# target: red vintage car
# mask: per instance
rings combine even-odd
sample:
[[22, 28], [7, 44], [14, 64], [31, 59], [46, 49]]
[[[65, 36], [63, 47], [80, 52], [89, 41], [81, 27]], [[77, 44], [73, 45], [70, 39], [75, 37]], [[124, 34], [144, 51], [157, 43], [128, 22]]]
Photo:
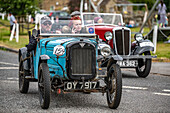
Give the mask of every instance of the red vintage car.
[[[125, 27], [123, 21], [122, 16], [121, 14], [101, 13], [90, 13], [84, 12], [86, 13], [81, 13], [81, 16], [83, 23], [84, 26], [88, 26], [95, 25], [95, 32], [99, 37], [101, 39], [108, 44], [109, 44], [112, 49], [115, 58], [121, 58], [118, 56], [120, 56], [124, 59], [117, 62], [120, 66], [122, 68], [135, 68], [138, 76], [143, 78], [148, 76], [150, 72], [152, 60], [152, 58], [154, 58], [157, 56], [151, 56], [151, 51], [154, 51], [154, 47], [153, 43], [149, 40], [148, 39], [144, 39], [143, 35], [140, 33], [136, 33], [134, 39], [135, 37], [135, 41], [132, 44], [131, 39], [131, 31], [129, 28]], [[106, 61], [101, 62], [101, 67], [102, 65], [106, 66], [108, 62], [106, 57]]]

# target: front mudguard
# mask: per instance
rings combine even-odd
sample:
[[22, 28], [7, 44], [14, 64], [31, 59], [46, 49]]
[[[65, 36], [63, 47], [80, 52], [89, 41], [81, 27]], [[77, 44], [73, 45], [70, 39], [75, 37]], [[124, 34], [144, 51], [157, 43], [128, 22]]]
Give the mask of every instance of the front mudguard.
[[51, 58], [47, 55], [40, 55], [39, 62], [39, 66], [40, 64], [40, 63], [44, 62], [47, 63], [47, 60]]
[[[103, 57], [99, 59], [103, 61], [101, 65], [101, 67], [107, 67], [109, 62], [109, 64], [111, 64], [115, 63], [120, 60], [124, 60], [123, 59], [121, 56], [117, 55], [111, 55], [106, 58], [103, 58]], [[105, 60], [102, 60], [103, 59]]]
[[124, 59], [120, 56], [118, 55], [112, 55], [109, 59], [107, 65], [107, 72], [108, 72], [110, 67], [112, 64], [116, 64], [117, 61], [120, 61]]
[[[25, 70], [29, 70], [28, 59], [26, 60], [23, 59], [26, 59], [27, 57], [27, 53], [28, 55], [27, 48], [28, 47], [22, 47], [24, 48], [20, 48], [19, 51], [19, 59], [18, 59], [20, 63], [20, 60], [23, 60], [23, 65], [23, 66]], [[22, 59], [20, 59], [21, 57], [22, 55]]]
[[148, 52], [153, 51], [154, 51], [154, 47], [148, 46], [142, 47], [138, 46], [137, 48], [136, 46], [134, 53], [133, 51], [132, 55], [139, 55], [145, 52], [150, 51]]

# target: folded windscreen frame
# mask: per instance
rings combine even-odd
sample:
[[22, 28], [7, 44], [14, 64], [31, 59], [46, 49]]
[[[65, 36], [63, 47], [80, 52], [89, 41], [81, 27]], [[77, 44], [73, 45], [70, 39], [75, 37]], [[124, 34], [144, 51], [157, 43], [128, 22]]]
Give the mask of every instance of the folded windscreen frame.
[[86, 20], [92, 23], [90, 24], [92, 25], [86, 26], [85, 27], [82, 23], [82, 22], [81, 18], [80, 20], [60, 20], [56, 22], [57, 21], [51, 20], [48, 18], [46, 19], [41, 19], [40, 22], [40, 35], [43, 36], [58, 36], [62, 35], [62, 36], [66, 35], [64, 36], [71, 35], [80, 36], [78, 35], [83, 36], [95, 36], [94, 22], [94, 20]]
[[122, 15], [120, 14], [105, 13], [87, 13], [85, 12], [81, 14], [81, 15], [83, 21], [83, 25], [86, 26], [90, 25], [93, 23], [87, 20], [92, 20], [94, 21], [94, 25], [116, 25], [120, 26], [123, 25]]

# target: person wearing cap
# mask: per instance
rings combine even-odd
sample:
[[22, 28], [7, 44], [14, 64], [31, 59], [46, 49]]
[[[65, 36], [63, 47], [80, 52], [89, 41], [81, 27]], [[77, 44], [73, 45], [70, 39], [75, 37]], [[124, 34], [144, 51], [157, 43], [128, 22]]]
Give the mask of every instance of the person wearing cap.
[[50, 33], [51, 32], [52, 24], [52, 23], [49, 17], [45, 16], [41, 18], [41, 33]]
[[[17, 23], [17, 22], [13, 14], [11, 12], [9, 13], [10, 19], [10, 32], [12, 32], [13, 26], [13, 25]], [[15, 33], [14, 31], [14, 35], [15, 37]]]
[[71, 17], [80, 16], [80, 12], [79, 11], [75, 11], [71, 13]]
[[94, 23], [103, 23], [103, 19], [100, 17], [95, 17], [94, 19]]

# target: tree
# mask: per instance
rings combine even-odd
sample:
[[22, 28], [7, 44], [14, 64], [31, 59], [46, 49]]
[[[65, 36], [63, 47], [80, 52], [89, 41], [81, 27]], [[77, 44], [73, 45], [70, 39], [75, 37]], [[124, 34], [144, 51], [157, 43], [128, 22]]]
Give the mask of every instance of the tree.
[[164, 2], [167, 8], [167, 12], [170, 12], [170, 4], [169, 0], [164, 0]]
[[7, 13], [12, 12], [13, 14], [18, 16], [25, 15], [29, 14], [34, 15], [35, 11], [39, 10], [38, 9], [38, 6], [39, 0], [0, 0], [0, 12], [3, 12]]
[[[153, 7], [154, 3], [158, 0], [128, 0], [134, 3], [146, 3], [147, 5], [149, 10]], [[163, 0], [167, 7], [167, 12], [170, 12], [170, 4], [169, 0]]]
[[70, 13], [77, 10], [78, 12], [80, 8], [80, 4], [81, 0], [70, 0], [68, 4], [68, 5], [70, 12]]
[[128, 0], [134, 3], [146, 3], [148, 7], [149, 11], [150, 10], [156, 1], [157, 0]]

